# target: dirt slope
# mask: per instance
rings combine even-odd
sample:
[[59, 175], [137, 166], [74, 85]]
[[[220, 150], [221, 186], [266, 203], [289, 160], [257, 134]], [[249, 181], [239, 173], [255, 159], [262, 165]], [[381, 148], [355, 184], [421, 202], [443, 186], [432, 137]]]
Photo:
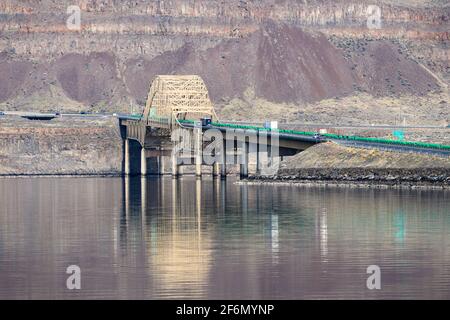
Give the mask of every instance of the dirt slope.
[[370, 149], [354, 148], [346, 147], [329, 142], [317, 145], [306, 150], [282, 162], [281, 169], [332, 168], [337, 169], [360, 168], [377, 169], [375, 168], [386, 169], [399, 169], [450, 168], [450, 158], [413, 153], [402, 153]]

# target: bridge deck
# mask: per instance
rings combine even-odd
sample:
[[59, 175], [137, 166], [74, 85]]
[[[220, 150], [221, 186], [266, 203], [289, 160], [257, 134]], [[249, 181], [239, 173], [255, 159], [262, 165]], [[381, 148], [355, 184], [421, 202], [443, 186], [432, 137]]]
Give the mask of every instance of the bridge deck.
[[[262, 127], [229, 123], [225, 123], [213, 122], [211, 126], [202, 127], [205, 130], [211, 128], [215, 128], [224, 131], [227, 129], [237, 129], [262, 131], [267, 132], [269, 136], [274, 132], [279, 135], [280, 139], [303, 141], [313, 143], [317, 143], [325, 141], [333, 141], [344, 144], [357, 146], [397, 150], [397, 151], [424, 152], [433, 153], [450, 156], [450, 146], [441, 144], [409, 141], [404, 141], [347, 135], [327, 134], [321, 134], [322, 139], [317, 137], [317, 132], [313, 132], [279, 129], [273, 130]], [[161, 118], [149, 119], [146, 125], [150, 127], [163, 128], [170, 128], [171, 124], [169, 119]], [[128, 121], [124, 125], [141, 122], [142, 117], [138, 115], [126, 115], [118, 118]], [[190, 120], [179, 120], [178, 123], [179, 126], [191, 129], [194, 127], [194, 121]]]

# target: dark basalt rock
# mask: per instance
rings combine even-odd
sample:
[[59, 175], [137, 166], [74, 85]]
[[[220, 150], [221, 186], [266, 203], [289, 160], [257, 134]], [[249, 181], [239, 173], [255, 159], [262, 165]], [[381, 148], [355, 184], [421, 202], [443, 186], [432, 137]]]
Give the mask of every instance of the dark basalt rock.
[[375, 184], [398, 185], [410, 185], [450, 186], [450, 169], [446, 168], [407, 169], [373, 169], [351, 168], [346, 169], [298, 169], [294, 171], [293, 169], [285, 170], [281, 170], [277, 175], [271, 176], [250, 176], [247, 180], [254, 181], [265, 181], [271, 180], [290, 181], [294, 182], [298, 181], [321, 182], [343, 182], [352, 183]]

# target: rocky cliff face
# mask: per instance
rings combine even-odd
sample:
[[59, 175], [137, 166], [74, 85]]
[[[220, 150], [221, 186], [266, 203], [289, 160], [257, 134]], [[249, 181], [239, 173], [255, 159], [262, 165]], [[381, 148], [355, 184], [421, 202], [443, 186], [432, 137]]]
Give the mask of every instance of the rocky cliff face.
[[[87, 109], [111, 111], [116, 110], [129, 111], [130, 104], [143, 106], [151, 80], [157, 74], [199, 74], [205, 79], [218, 110], [236, 104], [245, 109], [255, 108], [254, 103], [269, 104], [271, 109], [279, 109], [287, 103], [301, 111], [307, 104], [361, 94], [367, 94], [377, 97], [423, 96], [445, 90], [449, 80], [449, 30], [450, 8], [442, 1], [414, 1], [415, 6], [405, 3], [382, 1], [330, 1], [326, 0], [304, 1], [282, 0], [247, 1], [209, 1], [203, 0], [141, 1], [93, 0], [75, 1], [81, 8], [81, 31], [71, 31], [66, 27], [67, 9], [74, 1], [26, 1], [4, 0], [0, 5], [0, 108], [26, 110]], [[369, 5], [378, 5], [381, 10], [381, 29], [368, 29]], [[339, 113], [339, 99], [330, 113]]]
[[93, 121], [53, 120], [47, 123], [18, 120], [13, 121], [3, 118], [0, 122], [0, 175], [58, 175], [63, 174], [67, 175], [84, 174], [122, 174], [122, 143], [117, 124], [107, 121]]

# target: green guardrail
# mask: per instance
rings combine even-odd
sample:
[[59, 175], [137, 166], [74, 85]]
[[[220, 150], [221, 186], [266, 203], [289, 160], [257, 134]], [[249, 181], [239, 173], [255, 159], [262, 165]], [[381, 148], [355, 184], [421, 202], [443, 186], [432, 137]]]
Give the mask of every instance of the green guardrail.
[[[171, 120], [168, 118], [164, 117], [150, 116], [152, 117], [148, 117], [148, 121], [149, 120], [162, 123], [167, 123]], [[132, 114], [133, 115], [128, 115], [128, 117], [138, 120], [142, 120], [143, 116], [142, 115], [138, 115]]]
[[165, 117], [161, 117], [153, 116], [148, 118], [149, 120], [161, 123], [169, 123], [170, 121], [170, 119]]
[[[365, 142], [386, 144], [391, 145], [406, 146], [428, 148], [443, 150], [450, 150], [450, 145], [445, 145], [441, 144], [420, 142], [404, 141], [395, 140], [378, 138], [369, 137], [353, 136], [346, 135], [328, 134], [320, 134], [323, 136], [333, 139], [351, 141], [356, 141]], [[223, 127], [237, 129], [243, 129], [263, 131], [273, 131], [269, 128], [247, 125], [240, 125], [223, 123], [213, 122], [212, 125], [219, 127]], [[309, 136], [313, 136], [317, 134], [316, 132], [301, 131], [284, 129], [275, 129], [277, 132], [289, 134]], [[180, 123], [194, 123], [194, 120], [179, 120]]]
[[126, 116], [129, 118], [132, 118], [137, 120], [141, 120], [142, 118], [142, 116], [141, 115], [131, 114]]

